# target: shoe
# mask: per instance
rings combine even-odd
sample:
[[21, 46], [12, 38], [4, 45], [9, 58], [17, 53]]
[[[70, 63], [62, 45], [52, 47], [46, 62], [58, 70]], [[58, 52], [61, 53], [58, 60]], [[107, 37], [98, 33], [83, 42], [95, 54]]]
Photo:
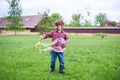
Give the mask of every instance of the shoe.
[[63, 73], [61, 74], [67, 73], [63, 70], [58, 72], [61, 73]]
[[56, 70], [50, 70], [48, 73], [50, 74], [51, 73], [55, 71]]

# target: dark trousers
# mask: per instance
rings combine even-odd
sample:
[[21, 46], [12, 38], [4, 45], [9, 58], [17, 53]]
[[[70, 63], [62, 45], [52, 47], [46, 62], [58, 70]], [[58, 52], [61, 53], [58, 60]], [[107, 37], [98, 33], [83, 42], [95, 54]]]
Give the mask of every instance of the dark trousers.
[[57, 57], [58, 57], [60, 65], [59, 66], [59, 71], [61, 71], [65, 69], [64, 65], [65, 61], [64, 54], [63, 52], [51, 52], [51, 62], [50, 66], [51, 70], [54, 70], [55, 69], [55, 65]]

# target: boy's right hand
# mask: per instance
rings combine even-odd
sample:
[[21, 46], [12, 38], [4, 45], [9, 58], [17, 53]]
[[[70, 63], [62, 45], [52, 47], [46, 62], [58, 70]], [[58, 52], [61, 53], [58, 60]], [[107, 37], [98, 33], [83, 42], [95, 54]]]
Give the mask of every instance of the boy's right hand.
[[40, 35], [40, 39], [43, 39], [45, 37], [41, 36]]

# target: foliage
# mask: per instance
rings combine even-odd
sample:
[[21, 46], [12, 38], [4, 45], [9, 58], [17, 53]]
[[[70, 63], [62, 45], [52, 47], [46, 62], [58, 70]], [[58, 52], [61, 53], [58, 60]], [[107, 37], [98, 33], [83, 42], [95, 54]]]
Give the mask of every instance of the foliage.
[[41, 35], [49, 31], [53, 28], [53, 24], [51, 20], [51, 19], [48, 14], [49, 12], [50, 11], [45, 11], [43, 14], [42, 20], [38, 23], [37, 27], [40, 31], [40, 33]]
[[112, 21], [112, 23], [114, 27], [117, 26], [117, 22], [116, 21]]
[[84, 25], [86, 27], [90, 27], [91, 25], [90, 20], [87, 20], [86, 18]]
[[[0, 64], [0, 79], [3, 80], [119, 80], [120, 78], [120, 36], [109, 36], [103, 39], [97, 38], [90, 36], [73, 35], [69, 35], [70, 41], [66, 48], [65, 55], [65, 69], [67, 73], [63, 75], [62, 76], [59, 72], [58, 74], [59, 66], [58, 59], [56, 63], [56, 68], [55, 72], [49, 75], [48, 72], [50, 68], [49, 66], [50, 64], [50, 56], [49, 51], [42, 54], [40, 54], [34, 45], [38, 40], [36, 40], [40, 37], [36, 35], [18, 35], [14, 36], [8, 35], [1, 35], [0, 38]], [[46, 42], [50, 42], [52, 40], [48, 39], [47, 38]]]
[[9, 8], [8, 15], [10, 16], [6, 17], [6, 29], [9, 30], [15, 30], [15, 34], [16, 34], [16, 30], [21, 30], [25, 29], [21, 26], [23, 26], [22, 16], [21, 18], [22, 9], [21, 6], [19, 2], [19, 0], [14, 0], [10, 1], [12, 0], [7, 0], [7, 1], [9, 4]]
[[52, 13], [50, 16], [50, 17], [53, 22], [53, 23], [58, 19], [62, 19], [62, 16], [60, 14], [56, 13]]
[[63, 17], [61, 16], [57, 13], [53, 13], [50, 17], [48, 14], [49, 14], [49, 11], [45, 11], [43, 14], [43, 18], [42, 19], [38, 24], [38, 28], [40, 31], [40, 33], [41, 35], [49, 31], [53, 30], [54, 26], [54, 23], [56, 19], [61, 19]]
[[70, 26], [80, 27], [81, 25], [80, 21], [81, 21], [82, 18], [81, 14], [73, 14], [72, 16], [72, 20], [70, 24], [72, 25]]
[[84, 27], [85, 26], [86, 27], [90, 27], [91, 25], [91, 20], [89, 19], [90, 17], [89, 4], [86, 9], [87, 19], [85, 19]]
[[100, 32], [102, 33], [98, 33], [93, 36], [98, 36], [102, 38], [106, 38], [104, 37], [108, 35], [107, 34]]
[[99, 13], [99, 14], [95, 16], [95, 22], [96, 24], [100, 24], [100, 26], [103, 26], [101, 25], [106, 24], [107, 18], [105, 13]]

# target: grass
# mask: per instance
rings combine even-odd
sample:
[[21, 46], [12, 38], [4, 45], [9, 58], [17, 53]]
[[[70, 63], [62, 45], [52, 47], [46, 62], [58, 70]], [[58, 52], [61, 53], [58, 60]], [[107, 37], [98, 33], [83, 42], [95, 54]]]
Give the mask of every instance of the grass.
[[[47, 52], [42, 52], [42, 54], [40, 54], [35, 46], [35, 43], [37, 43], [39, 38], [39, 36], [35, 35], [15, 35], [17, 36], [11, 35], [4, 35], [6, 36], [1, 35], [0, 38], [0, 80], [119, 80], [120, 78], [120, 36], [107, 36], [104, 38], [97, 37], [91, 36], [70, 35], [69, 34], [70, 41], [66, 49], [65, 53], [65, 57], [66, 63], [65, 65], [67, 74], [65, 74], [63, 75], [58, 73], [59, 65], [59, 63], [57, 59], [56, 70], [54, 73], [50, 74], [48, 74], [50, 62], [50, 56], [49, 51]], [[44, 41], [50, 41], [50, 39], [46, 40]]]

